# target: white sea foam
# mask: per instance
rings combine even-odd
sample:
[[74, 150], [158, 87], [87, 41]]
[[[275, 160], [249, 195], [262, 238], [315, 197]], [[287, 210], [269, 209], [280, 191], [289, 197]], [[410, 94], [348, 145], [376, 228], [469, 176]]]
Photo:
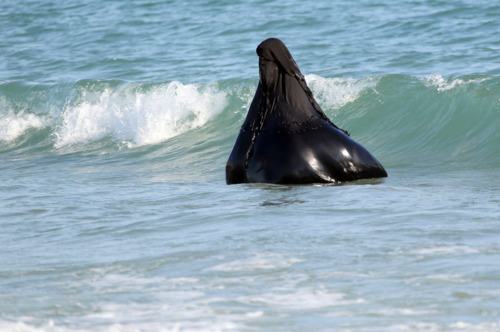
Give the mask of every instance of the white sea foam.
[[203, 126], [208, 121], [223, 110], [227, 103], [225, 92], [219, 91], [213, 87], [203, 87], [193, 84], [184, 84], [177, 82], [170, 83], [153, 88], [145, 92], [130, 86], [117, 89], [108, 88], [98, 93], [94, 92], [85, 92], [76, 104], [68, 106], [64, 111], [62, 117], [62, 123], [56, 132], [56, 147], [89, 142], [108, 136], [116, 140], [123, 141], [135, 146], [158, 143], [197, 127]]
[[434, 275], [429, 275], [425, 276], [425, 279], [433, 281], [448, 283], [462, 283], [467, 282], [466, 278], [459, 274], [432, 274]]
[[431, 314], [435, 313], [435, 311], [429, 310], [423, 310], [407, 308], [384, 308], [386, 309], [381, 309], [375, 310], [371, 313], [378, 315], [387, 316], [422, 316]]
[[[0, 331], [19, 332], [88, 332], [92, 331], [101, 332], [138, 332], [147, 331], [170, 332], [181, 332], [204, 331], [211, 332], [238, 331], [240, 326], [231, 322], [220, 322], [216, 319], [209, 321], [199, 323], [195, 322], [176, 323], [162, 322], [144, 322], [131, 324], [123, 323], [113, 323], [102, 326], [93, 326], [90, 328], [80, 328], [69, 326], [58, 325], [51, 321], [41, 324], [35, 324], [28, 322], [18, 322], [0, 321]], [[128, 312], [129, 316], [135, 314]]]
[[486, 78], [474, 79], [445, 79], [442, 75], [438, 74], [432, 74], [424, 77], [423, 79], [425, 84], [430, 87], [435, 87], [438, 92], [442, 92], [450, 90], [462, 85], [467, 84], [474, 83], [478, 83], [482, 82], [486, 80]]
[[435, 246], [417, 249], [413, 251], [413, 255], [414, 254], [421, 256], [436, 256], [440, 255], [463, 254], [474, 254], [480, 251], [476, 249], [468, 246], [454, 245], [456, 246]]
[[402, 324], [394, 325], [384, 330], [387, 331], [402, 332], [406, 331], [411, 332], [474, 332], [496, 332], [500, 331], [500, 322], [492, 322], [468, 323], [460, 321], [446, 325], [434, 323], [422, 322], [418, 322], [407, 324]]
[[[87, 311], [73, 315], [65, 315], [63, 320], [54, 320], [35, 317], [19, 317], [17, 321], [0, 321], [0, 331], [37, 332], [47, 331], [54, 332], [72, 332], [95, 331], [100, 332], [173, 331], [212, 331], [216, 332], [229, 331], [240, 331], [244, 323], [261, 317], [263, 313], [259, 311], [250, 311], [239, 314], [218, 314], [216, 309], [210, 305], [210, 300], [217, 301], [216, 298], [208, 299], [192, 295], [198, 292], [182, 291], [169, 291], [161, 289], [155, 301], [148, 303], [138, 303], [134, 302], [126, 303], [96, 303], [91, 305], [87, 304]], [[147, 291], [142, 290], [145, 296], [149, 296]], [[119, 288], [112, 291], [119, 291]]]
[[33, 128], [37, 129], [45, 126], [45, 122], [44, 119], [34, 114], [26, 113], [20, 113], [16, 114], [12, 113], [9, 113], [4, 115], [0, 115], [0, 141], [10, 142], [14, 141], [21, 136], [28, 130]]
[[362, 298], [350, 299], [346, 298], [345, 294], [336, 292], [321, 287], [319, 288], [301, 288], [293, 291], [287, 292], [274, 291], [257, 295], [240, 298], [240, 301], [248, 303], [254, 303], [287, 310], [312, 310], [325, 308], [329, 307], [364, 303], [365, 302]]
[[[188, 277], [165, 278], [160, 276], [148, 277], [123, 273], [118, 273], [111, 268], [93, 268], [88, 275], [79, 275], [71, 286], [89, 289], [98, 294], [141, 294], [141, 301], [114, 302], [106, 300], [96, 300], [79, 304], [83, 310], [77, 313], [65, 312], [64, 319], [56, 319], [52, 320], [38, 317], [19, 317], [14, 321], [0, 320], [0, 331], [40, 332], [44, 331], [67, 332], [94, 331], [102, 332], [155, 331], [238, 331], [249, 322], [262, 317], [265, 313], [259, 310], [227, 312], [220, 312], [214, 304], [228, 299], [207, 294], [210, 290], [217, 289], [219, 283], [201, 282], [198, 278]], [[108, 295], [103, 297], [109, 299]]]
[[258, 270], [281, 269], [285, 268], [302, 261], [296, 258], [290, 257], [285, 257], [281, 255], [269, 253], [270, 254], [264, 254], [262, 253], [250, 258], [242, 259], [219, 264], [210, 268], [210, 270], [230, 272], [228, 271], [253, 271]]
[[337, 109], [348, 103], [356, 100], [364, 90], [375, 87], [378, 80], [372, 77], [362, 79], [348, 78], [326, 78], [313, 74], [304, 76], [309, 86], [318, 102], [322, 105], [329, 108]]
[[[228, 322], [217, 322], [215, 318], [213, 322], [206, 322], [209, 324], [199, 324], [195, 322], [191, 322], [186, 324], [174, 324], [154, 322], [145, 322], [138, 324], [130, 324], [116, 323], [103, 326], [95, 326], [86, 329], [71, 327], [60, 326], [51, 321], [40, 325], [29, 322], [21, 322], [0, 321], [0, 331], [19, 332], [80, 332], [87, 331], [110, 332], [148, 331], [169, 332], [212, 331], [216, 332], [223, 331], [237, 331], [241, 329], [241, 326]], [[500, 331], [500, 322], [485, 322], [471, 323], [459, 321], [449, 324], [441, 324], [430, 322], [414, 322], [406, 324], [400, 324], [384, 327], [373, 327], [368, 329], [360, 328], [359, 331], [377, 331], [381, 330], [395, 332], [475, 332], [496, 332]], [[259, 312], [252, 314], [260, 318]], [[332, 315], [331, 313], [327, 315], [337, 317], [343, 315]], [[124, 308], [116, 308], [116, 310], [121, 310]]]
[[[298, 286], [306, 281], [299, 275], [293, 274], [278, 285], [271, 284], [262, 294], [262, 290], [246, 294], [235, 295], [231, 292], [221, 292], [221, 284], [227, 284], [228, 279], [223, 277], [212, 280], [202, 280], [191, 277], [166, 278], [159, 276], [149, 277], [116, 272], [108, 268], [97, 268], [88, 274], [75, 277], [73, 286], [92, 291], [103, 297], [80, 303], [78, 312], [62, 310], [63, 318], [52, 319], [43, 317], [18, 317], [14, 320], [0, 320], [0, 331], [40, 332], [45, 331], [65, 332], [88, 331], [116, 332], [141, 331], [238, 331], [246, 329], [263, 319], [269, 314], [267, 307], [273, 310], [300, 312], [304, 310], [321, 310], [330, 307], [362, 303], [362, 300], [353, 298], [320, 285]], [[112, 294], [131, 294], [141, 294], [140, 301], [110, 301]], [[229, 301], [242, 304], [236, 306], [235, 310], [230, 310], [223, 304]], [[256, 288], [237, 277], [237, 288], [244, 286]], [[349, 315], [349, 312], [342, 311], [337, 314]], [[272, 261], [279, 256], [273, 254]]]

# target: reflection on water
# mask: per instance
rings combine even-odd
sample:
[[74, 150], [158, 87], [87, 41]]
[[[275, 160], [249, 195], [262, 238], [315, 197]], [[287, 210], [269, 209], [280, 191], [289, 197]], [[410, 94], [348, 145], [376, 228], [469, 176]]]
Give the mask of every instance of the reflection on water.
[[259, 205], [264, 206], [279, 206], [297, 204], [301, 204], [306, 202], [303, 200], [297, 199], [279, 198], [280, 199], [272, 200], [266, 200], [264, 201]]

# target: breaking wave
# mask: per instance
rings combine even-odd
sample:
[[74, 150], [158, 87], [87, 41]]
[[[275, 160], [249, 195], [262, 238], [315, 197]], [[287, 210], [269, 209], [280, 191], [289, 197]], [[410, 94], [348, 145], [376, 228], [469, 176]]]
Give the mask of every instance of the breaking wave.
[[[227, 154], [244, 118], [256, 86], [256, 80], [229, 80], [206, 84], [186, 84], [178, 82], [150, 83], [87, 80], [74, 83], [45, 86], [30, 85], [17, 82], [0, 83], [0, 151], [10, 151], [23, 148], [23, 153], [29, 153], [29, 147], [42, 144], [45, 150], [56, 152], [67, 149], [85, 150], [89, 144], [99, 142], [132, 149], [143, 146], [157, 145], [168, 146], [174, 137], [178, 142], [178, 149], [188, 154], [193, 145], [203, 144], [218, 156]], [[349, 130], [354, 138], [364, 144], [386, 165], [394, 167], [411, 164], [448, 164], [480, 161], [481, 165], [498, 166], [500, 161], [500, 133], [497, 128], [500, 116], [500, 78], [476, 76], [446, 78], [437, 74], [421, 77], [391, 75], [362, 78], [330, 78], [307, 74], [306, 79], [325, 112], [339, 125]]]

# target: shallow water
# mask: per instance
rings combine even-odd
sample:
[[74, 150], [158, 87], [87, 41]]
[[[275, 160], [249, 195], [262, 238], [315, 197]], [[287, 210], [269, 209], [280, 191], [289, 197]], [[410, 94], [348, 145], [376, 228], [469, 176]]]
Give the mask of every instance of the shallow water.
[[[500, 180], [500, 75], [499, 5], [484, 1], [441, 2], [389, 1], [317, 1], [313, 4], [289, 1], [237, 1], [155, 2], [147, 1], [67, 2], [33, 0], [22, 4], [10, 0], [0, 3], [0, 144], [0, 331], [230, 331], [235, 330], [304, 331], [500, 331]], [[278, 36], [287, 43], [324, 111], [374, 154], [389, 171], [388, 179], [329, 186], [224, 185], [224, 165], [250, 102], [258, 80], [255, 47], [265, 37]]]

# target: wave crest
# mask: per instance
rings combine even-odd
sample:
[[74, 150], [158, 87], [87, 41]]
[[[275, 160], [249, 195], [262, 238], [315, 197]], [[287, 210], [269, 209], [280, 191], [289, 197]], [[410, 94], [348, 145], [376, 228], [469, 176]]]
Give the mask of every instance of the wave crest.
[[10, 112], [4, 115], [0, 115], [0, 141], [3, 141], [9, 143], [14, 141], [26, 133], [30, 129], [39, 129], [45, 127], [46, 124], [44, 119], [34, 114], [26, 113], [21, 113], [15, 114]]
[[107, 88], [97, 92], [84, 90], [79, 97], [77, 102], [66, 107], [62, 115], [62, 123], [55, 132], [56, 140], [55, 144], [56, 148], [79, 143], [85, 143], [101, 139], [108, 136], [134, 146], [158, 143], [197, 127], [203, 126], [206, 122], [222, 111], [227, 105], [226, 94], [210, 86], [204, 87], [194, 84], [184, 84], [175, 81], [146, 89], [137, 86], [129, 85], [119, 88]]
[[435, 87], [438, 92], [442, 92], [450, 90], [463, 85], [474, 83], [480, 83], [488, 79], [487, 78], [469, 79], [445, 79], [442, 75], [438, 74], [432, 74], [424, 77], [423, 80], [425, 84], [429, 87]]
[[370, 77], [362, 79], [350, 78], [326, 78], [313, 74], [304, 76], [316, 99], [322, 104], [329, 108], [337, 109], [347, 104], [356, 100], [364, 90], [371, 88], [375, 88], [378, 80], [374, 77]]

